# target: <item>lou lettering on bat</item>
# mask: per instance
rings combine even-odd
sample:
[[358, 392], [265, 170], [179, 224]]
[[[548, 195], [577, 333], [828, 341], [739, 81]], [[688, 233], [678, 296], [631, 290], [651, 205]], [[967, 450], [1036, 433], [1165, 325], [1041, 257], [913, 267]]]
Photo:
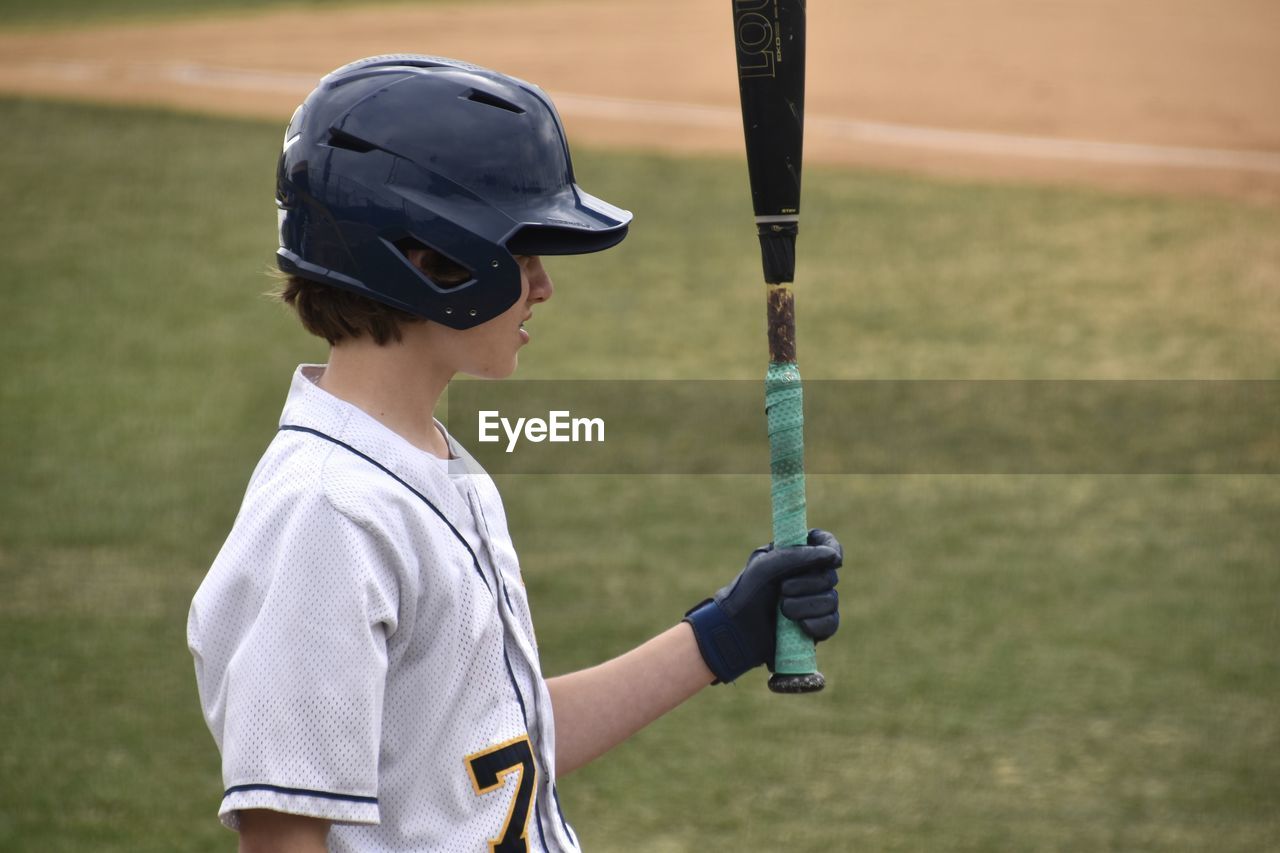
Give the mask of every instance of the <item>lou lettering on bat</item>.
[[774, 4], [774, 0], [735, 0], [734, 19], [739, 77], [775, 77], [775, 50], [777, 39], [773, 20], [764, 13]]

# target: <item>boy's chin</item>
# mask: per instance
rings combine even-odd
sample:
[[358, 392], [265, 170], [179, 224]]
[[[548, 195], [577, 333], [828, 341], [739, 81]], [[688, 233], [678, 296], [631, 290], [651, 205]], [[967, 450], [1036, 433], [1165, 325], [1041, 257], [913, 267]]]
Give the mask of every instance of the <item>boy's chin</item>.
[[470, 371], [466, 370], [462, 371], [465, 375], [478, 379], [497, 380], [506, 379], [514, 374], [518, 366], [518, 356], [514, 356], [509, 364], [488, 366], [480, 370], [476, 370]]

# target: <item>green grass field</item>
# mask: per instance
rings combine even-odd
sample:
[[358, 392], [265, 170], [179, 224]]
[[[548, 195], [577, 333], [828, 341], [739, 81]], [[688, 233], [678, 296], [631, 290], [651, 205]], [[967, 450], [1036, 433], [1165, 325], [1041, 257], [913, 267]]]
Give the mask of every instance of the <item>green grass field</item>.
[[[757, 677], [709, 691], [560, 787], [587, 851], [1271, 850], [1280, 838], [1280, 495], [1275, 476], [1080, 476], [813, 477], [811, 521], [837, 530], [847, 546], [843, 632], [819, 654], [832, 686], [817, 698], [774, 698]], [[0, 851], [206, 851], [235, 849], [214, 817], [221, 791], [217, 753], [200, 717], [184, 633], [187, 604], [231, 522], [253, 463], [272, 435], [292, 366], [324, 352], [263, 296], [274, 249], [273, 171], [281, 127], [155, 113], [4, 100], [0, 116], [10, 131], [0, 172], [4, 188], [0, 418]], [[801, 364], [808, 378], [1280, 378], [1280, 211], [1226, 201], [1122, 196], [1077, 190], [938, 182], [892, 175], [809, 169], [798, 282]], [[537, 315], [520, 374], [524, 378], [753, 378], [763, 371], [762, 297], [742, 166], [732, 161], [578, 152], [578, 176], [589, 190], [636, 210], [634, 233], [619, 251], [551, 263], [558, 293]], [[527, 577], [549, 674], [588, 664], [661, 630], [724, 579], [768, 533], [767, 483], [756, 477], [520, 477], [501, 481]]]

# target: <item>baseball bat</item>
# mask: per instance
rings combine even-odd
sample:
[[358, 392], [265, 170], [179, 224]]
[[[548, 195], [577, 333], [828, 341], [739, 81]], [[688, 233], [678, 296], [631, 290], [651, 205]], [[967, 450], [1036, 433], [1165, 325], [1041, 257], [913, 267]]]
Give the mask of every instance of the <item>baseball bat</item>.
[[[801, 378], [797, 367], [794, 298], [795, 243], [798, 230], [802, 155], [805, 53], [805, 0], [733, 0], [734, 30], [738, 76], [750, 186], [766, 285], [769, 362], [765, 383], [766, 416], [770, 445], [772, 526], [775, 548], [806, 544], [808, 536], [803, 459], [803, 408]], [[781, 693], [805, 693], [820, 691], [826, 684], [817, 667], [814, 643], [800, 628], [779, 611], [774, 672], [769, 681], [770, 690]]]

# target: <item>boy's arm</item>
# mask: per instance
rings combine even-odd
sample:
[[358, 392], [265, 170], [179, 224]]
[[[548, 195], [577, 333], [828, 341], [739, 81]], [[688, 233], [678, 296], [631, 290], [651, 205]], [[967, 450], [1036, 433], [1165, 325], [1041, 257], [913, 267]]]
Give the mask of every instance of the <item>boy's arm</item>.
[[682, 622], [623, 655], [591, 668], [549, 679], [547, 685], [551, 696], [556, 727], [556, 766], [558, 775], [564, 775], [593, 760], [712, 683], [715, 677], [703, 661], [690, 625]]
[[817, 641], [833, 636], [839, 625], [838, 600], [835, 587], [843, 555], [839, 542], [829, 532], [813, 530], [806, 545], [777, 549], [770, 546], [756, 550], [736, 579], [687, 613], [683, 621], [633, 650], [597, 666], [548, 680], [556, 728], [557, 775], [564, 775], [593, 760], [713, 682], [730, 682], [759, 664], [774, 662], [776, 616], [779, 609]]
[[239, 853], [328, 853], [327, 838], [330, 823], [320, 819], [260, 809], [239, 811], [240, 828]]

